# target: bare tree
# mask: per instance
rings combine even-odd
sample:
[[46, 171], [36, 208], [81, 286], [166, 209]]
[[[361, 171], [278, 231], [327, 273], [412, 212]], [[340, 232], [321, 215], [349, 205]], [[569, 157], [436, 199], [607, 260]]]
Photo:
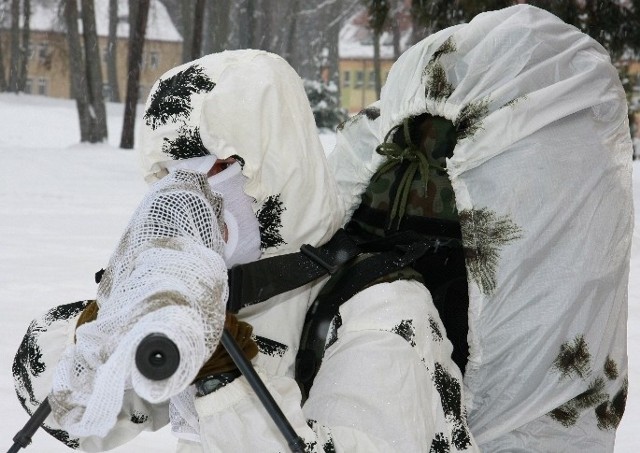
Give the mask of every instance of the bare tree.
[[260, 0], [246, 0], [245, 11], [247, 23], [247, 33], [248, 47], [258, 48], [258, 37], [257, 24], [258, 26], [256, 15], [256, 2]]
[[403, 0], [395, 0], [394, 5], [391, 10], [390, 15], [391, 28], [393, 40], [394, 61], [398, 59], [402, 51], [400, 42], [401, 38], [400, 21], [400, 17], [402, 13], [403, 7]]
[[0, 39], [0, 92], [3, 92], [7, 90], [7, 82], [5, 74], [6, 70], [4, 64], [4, 52], [2, 44], [2, 42]]
[[[76, 0], [63, 0], [64, 17], [67, 30], [67, 37], [69, 52], [69, 63], [71, 82], [71, 92], [76, 101], [80, 126], [81, 142], [99, 143], [107, 139], [106, 111], [102, 94], [102, 79], [95, 21], [95, 12], [93, 0], [81, 0], [82, 11], [81, 15], [83, 28], [83, 34], [81, 39], [78, 28], [78, 9]], [[83, 38], [84, 45], [80, 45]]]
[[30, 44], [30, 28], [31, 6], [31, 0], [23, 0], [23, 19], [20, 49], [20, 66], [18, 75], [17, 86], [18, 91], [24, 92], [26, 84], [27, 76], [28, 55]]
[[91, 125], [88, 90], [86, 88], [86, 69], [80, 43], [80, 37], [78, 29], [78, 13], [76, 0], [63, 0], [64, 16], [67, 29], [67, 37], [69, 52], [69, 61], [71, 89], [72, 94], [76, 101], [76, 105], [78, 112], [80, 131], [80, 138], [81, 142], [90, 141], [91, 133]]
[[187, 62], [191, 60], [191, 53], [193, 34], [193, 19], [194, 15], [193, 0], [182, 0], [180, 4], [181, 25], [183, 41], [182, 52], [182, 61]]
[[117, 30], [119, 19], [118, 4], [118, 0], [109, 0], [109, 10], [108, 41], [106, 53], [106, 57], [108, 82], [110, 89], [110, 100], [113, 102], [120, 102], [118, 78], [117, 73]]
[[97, 35], [94, 0], [81, 0], [85, 59], [87, 79], [86, 80], [88, 90], [91, 109], [91, 117], [93, 124], [89, 141], [93, 143], [105, 141], [107, 137], [107, 133], [106, 110], [103, 95], [103, 81], [102, 77], [100, 52]]
[[[4, 55], [5, 50], [1, 39], [0, 41], [0, 92], [7, 91], [8, 86], [7, 85], [6, 70], [4, 62], [5, 54]], [[0, 27], [6, 28], [6, 22], [7, 14], [6, 16], [7, 6], [6, 0], [0, 3]]]
[[389, 17], [390, 7], [389, 1], [385, 0], [365, 0], [368, 9], [369, 17], [369, 26], [371, 29], [373, 36], [373, 47], [374, 53], [373, 58], [376, 96], [379, 99], [381, 91], [381, 72], [380, 49], [380, 38], [382, 34]]
[[203, 25], [206, 2], [205, 0], [196, 0], [194, 10], [193, 20], [192, 39], [190, 53], [190, 60], [194, 60], [202, 56]]
[[231, 32], [231, 26], [232, 0], [219, 0], [214, 2], [212, 1], [207, 2], [206, 11], [206, 21], [210, 26], [204, 36], [204, 45], [205, 53], [219, 52], [225, 50], [229, 47], [229, 39]]
[[282, 56], [293, 65], [293, 61], [295, 52], [296, 38], [298, 26], [300, 9], [300, 0], [292, 0], [290, 4], [289, 10], [286, 15], [289, 19], [290, 26], [285, 37]]
[[[122, 133], [120, 147], [126, 149], [131, 149], [134, 145], [135, 118], [138, 99], [139, 86], [139, 82], [142, 64], [143, 48], [145, 37], [150, 0], [130, 0], [130, 28], [128, 62], [128, 71], [127, 86]], [[135, 16], [131, 14], [131, 4], [135, 4]]]
[[9, 90], [17, 93], [19, 90], [19, 75], [21, 66], [20, 35], [20, 0], [11, 0], [10, 12], [11, 14], [11, 50], [10, 57], [9, 80]]

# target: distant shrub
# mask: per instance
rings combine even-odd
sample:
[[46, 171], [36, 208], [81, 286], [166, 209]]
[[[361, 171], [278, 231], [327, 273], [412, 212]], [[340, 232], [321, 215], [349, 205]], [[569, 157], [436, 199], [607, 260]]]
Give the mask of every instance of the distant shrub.
[[340, 107], [338, 92], [338, 88], [334, 82], [324, 83], [319, 81], [309, 80], [304, 80], [304, 87], [318, 128], [324, 128], [334, 130], [337, 126], [348, 118], [347, 111]]

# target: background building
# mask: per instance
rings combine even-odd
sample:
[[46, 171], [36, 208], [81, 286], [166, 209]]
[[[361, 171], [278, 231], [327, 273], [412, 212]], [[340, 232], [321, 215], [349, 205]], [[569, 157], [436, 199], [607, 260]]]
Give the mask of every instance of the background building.
[[[27, 74], [24, 93], [63, 98], [71, 98], [68, 43], [63, 18], [57, 8], [34, 2], [31, 7], [30, 28], [30, 38], [27, 53]], [[158, 0], [151, 0], [145, 40], [142, 70], [140, 80], [140, 101], [144, 101], [152, 85], [162, 73], [182, 62], [182, 38], [173, 23], [164, 5]], [[128, 69], [129, 11], [127, 0], [119, 0], [119, 14], [118, 14], [116, 59], [119, 99], [123, 100], [125, 96]], [[108, 82], [106, 59], [108, 40], [108, 0], [95, 0], [96, 18], [96, 25], [100, 49], [103, 80], [103, 92], [106, 100], [112, 100], [111, 88]], [[0, 42], [5, 69], [9, 67], [11, 42], [10, 25], [5, 14], [5, 21], [0, 24]]]
[[[340, 90], [340, 105], [351, 114], [356, 113], [377, 100], [377, 94], [375, 88], [375, 80], [373, 34], [368, 25], [368, 14], [365, 8], [361, 8], [348, 19], [340, 29], [339, 41], [338, 62]], [[404, 10], [397, 12], [395, 16], [397, 28], [386, 31], [380, 37], [380, 75], [383, 86], [386, 81], [390, 68], [401, 53], [411, 46], [412, 30], [408, 7], [407, 5]]]

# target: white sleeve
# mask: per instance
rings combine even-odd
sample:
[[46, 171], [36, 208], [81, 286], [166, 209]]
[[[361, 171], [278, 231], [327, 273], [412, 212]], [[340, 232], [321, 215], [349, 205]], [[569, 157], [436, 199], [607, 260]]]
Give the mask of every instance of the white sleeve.
[[[417, 282], [398, 281], [373, 286], [361, 292], [343, 305], [334, 323], [338, 325], [337, 335], [330, 339], [323, 362], [306, 403], [300, 408], [301, 396], [295, 381], [287, 377], [266, 377], [267, 386], [296, 431], [305, 440], [307, 451], [366, 452], [448, 451], [479, 451], [467, 427], [460, 372], [451, 359], [452, 346], [444, 334], [444, 329], [427, 290]], [[268, 452], [285, 451], [288, 446], [242, 377], [211, 394], [195, 401], [200, 417], [200, 431], [205, 452], [224, 451]]]
[[[81, 437], [110, 435], [122, 406], [126, 393], [132, 391], [151, 403], [162, 404], [188, 387], [205, 361], [214, 351], [223, 329], [228, 290], [226, 268], [222, 256], [224, 245], [222, 234], [222, 201], [220, 195], [212, 193], [204, 175], [182, 171], [176, 171], [154, 185], [138, 206], [111, 258], [98, 288], [97, 301], [100, 307], [96, 320], [78, 327], [75, 341], [65, 349], [56, 366], [49, 398], [53, 418], [72, 435]], [[135, 365], [136, 349], [149, 334], [161, 334], [173, 341], [179, 353], [178, 367], [172, 375], [162, 380], [148, 379]]]
[[[205, 360], [215, 349], [224, 324], [227, 289], [226, 267], [221, 255], [224, 246], [220, 217], [222, 202], [219, 195], [212, 193], [204, 175], [178, 171], [156, 184], [143, 200], [133, 216], [113, 255], [98, 287], [97, 301], [100, 308], [96, 319], [75, 329], [75, 320], [86, 304], [57, 307], [31, 326], [25, 340], [22, 356], [18, 380], [24, 392], [18, 396], [31, 413], [47, 394], [52, 411], [49, 419], [53, 434], [68, 445], [93, 450], [105, 450], [125, 442], [147, 426], [154, 430], [167, 423], [167, 400], [189, 386]], [[159, 382], [142, 376], [133, 363], [137, 345], [150, 333], [162, 333], [173, 341], [181, 354], [178, 367], [173, 375]], [[38, 383], [38, 395], [33, 390], [36, 379]]]
[[[66, 347], [73, 342], [78, 316], [90, 301], [81, 301], [54, 307], [38, 318], [32, 321], [17, 351], [12, 368], [17, 396], [28, 414], [32, 414], [46, 397], [51, 389], [54, 368]], [[106, 438], [70, 436], [50, 415], [44, 422], [43, 429], [51, 435], [71, 448], [78, 448], [84, 451], [103, 451], [114, 448], [129, 441], [143, 431], [156, 431], [168, 423], [168, 404], [150, 404], [131, 391], [127, 391], [124, 396], [122, 407], [110, 435]]]

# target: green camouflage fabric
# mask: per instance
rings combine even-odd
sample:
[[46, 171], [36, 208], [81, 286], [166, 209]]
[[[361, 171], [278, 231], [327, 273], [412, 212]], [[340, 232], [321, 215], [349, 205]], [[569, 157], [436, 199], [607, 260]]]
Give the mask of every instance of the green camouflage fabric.
[[[422, 136], [422, 143], [416, 143], [418, 149], [426, 155], [429, 165], [427, 178], [423, 178], [420, 172], [416, 172], [411, 183], [409, 195], [404, 210], [404, 216], [415, 216], [454, 221], [458, 222], [459, 218], [455, 202], [454, 193], [448, 176], [446, 172], [446, 158], [452, 156], [456, 141], [456, 128], [452, 122], [440, 117], [422, 115], [410, 120], [412, 132], [412, 139], [417, 142]], [[371, 180], [362, 198], [361, 205], [390, 213], [402, 179], [408, 168], [409, 162], [405, 160], [394, 167], [384, 170], [384, 163], [381, 168], [383, 171], [376, 174]], [[391, 139], [401, 147], [406, 146], [402, 124], [395, 132], [391, 134]], [[372, 233], [380, 234], [383, 230], [377, 225], [360, 225]], [[428, 180], [426, 190], [423, 183], [424, 179]], [[401, 221], [397, 228], [401, 227]]]

